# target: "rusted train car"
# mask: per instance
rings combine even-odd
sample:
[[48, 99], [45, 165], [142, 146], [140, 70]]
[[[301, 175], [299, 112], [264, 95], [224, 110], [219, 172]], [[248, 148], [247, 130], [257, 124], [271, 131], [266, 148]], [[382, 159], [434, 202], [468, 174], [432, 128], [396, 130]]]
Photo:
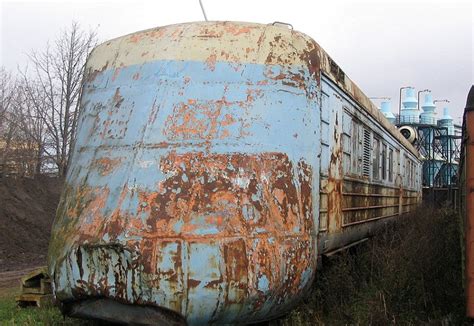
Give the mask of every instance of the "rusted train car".
[[474, 249], [472, 245], [474, 241], [474, 85], [472, 85], [468, 94], [463, 119], [463, 133], [459, 169], [459, 206], [459, 211], [464, 228], [465, 274], [466, 315], [466, 316], [474, 320]]
[[112, 40], [95, 48], [88, 59], [77, 134], [66, 182], [53, 228], [49, 252], [49, 266], [56, 298], [69, 315], [136, 323], [200, 324], [207, 323], [226, 324], [264, 321], [287, 313], [308, 290], [314, 279], [318, 257], [366, 238], [381, 224], [415, 207], [421, 197], [421, 168], [417, 152], [313, 39], [286, 26], [228, 22], [201, 22], [167, 26], [139, 32]]

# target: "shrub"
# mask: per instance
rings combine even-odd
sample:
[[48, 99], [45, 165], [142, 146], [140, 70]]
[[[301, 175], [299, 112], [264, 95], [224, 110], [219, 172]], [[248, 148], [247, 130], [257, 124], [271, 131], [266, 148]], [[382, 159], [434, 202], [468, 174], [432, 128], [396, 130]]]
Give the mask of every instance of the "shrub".
[[462, 277], [459, 218], [455, 211], [445, 208], [435, 210], [429, 207], [423, 207], [415, 212], [400, 218], [397, 222], [387, 226], [384, 230], [364, 244], [326, 260], [322, 270], [318, 272], [311, 294], [303, 304], [289, 315], [282, 323], [287, 325], [304, 324], [339, 324], [386, 325], [391, 323], [404, 324], [437, 323], [461, 324], [464, 319], [464, 299], [462, 285]]

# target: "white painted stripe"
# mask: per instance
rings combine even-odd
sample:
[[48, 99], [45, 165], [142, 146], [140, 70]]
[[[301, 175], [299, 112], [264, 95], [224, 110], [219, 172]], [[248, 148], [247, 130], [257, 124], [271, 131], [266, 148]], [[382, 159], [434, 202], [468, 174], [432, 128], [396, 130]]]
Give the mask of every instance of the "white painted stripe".
[[204, 61], [212, 64], [219, 61], [238, 63], [276, 64], [281, 63], [296, 65], [307, 65], [302, 55], [306, 51], [313, 41], [306, 35], [282, 26], [267, 25], [248, 23], [226, 22], [197, 22], [191, 23], [165, 26], [138, 32], [121, 37], [104, 43], [95, 48], [88, 62], [88, 68], [95, 70], [101, 70], [105, 67], [110, 68], [119, 68], [124, 66], [141, 64], [152, 61], [163, 60]]

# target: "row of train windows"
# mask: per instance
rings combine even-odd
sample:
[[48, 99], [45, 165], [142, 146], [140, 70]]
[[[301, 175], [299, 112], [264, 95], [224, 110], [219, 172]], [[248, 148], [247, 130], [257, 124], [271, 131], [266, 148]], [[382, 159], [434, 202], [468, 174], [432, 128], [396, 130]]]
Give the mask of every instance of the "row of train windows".
[[382, 141], [375, 136], [373, 137], [373, 141], [372, 170], [372, 178], [375, 180], [387, 180], [388, 175], [388, 181], [393, 182], [393, 170], [394, 150]]
[[[394, 177], [400, 173], [400, 151], [392, 147], [375, 134], [363, 124], [355, 120], [345, 111], [343, 118], [343, 131], [342, 135], [343, 159], [343, 167], [345, 174], [349, 174], [367, 177], [372, 180], [394, 182]], [[404, 172], [402, 178], [405, 186], [415, 186], [416, 174], [416, 167], [414, 162], [404, 154]]]
[[407, 172], [403, 174], [403, 181], [405, 186], [412, 187], [418, 186], [418, 173], [416, 169], [416, 164], [405, 155], [405, 159], [406, 165], [404, 171], [406, 171]]

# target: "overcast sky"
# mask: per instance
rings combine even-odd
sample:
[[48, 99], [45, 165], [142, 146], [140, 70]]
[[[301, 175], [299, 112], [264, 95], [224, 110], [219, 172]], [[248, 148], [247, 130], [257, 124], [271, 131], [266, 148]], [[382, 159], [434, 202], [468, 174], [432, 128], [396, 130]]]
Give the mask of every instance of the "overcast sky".
[[[392, 111], [398, 111], [398, 93], [401, 86], [411, 85], [419, 90], [431, 88], [434, 99], [450, 99], [451, 115], [457, 120], [462, 114], [468, 91], [474, 80], [474, 15], [473, 0], [375, 0], [371, 1], [341, 0], [285, 0], [202, 0], [209, 20], [229, 20], [268, 23], [279, 21], [291, 23], [295, 29], [310, 35], [326, 50], [346, 73], [369, 97], [388, 96], [392, 98]], [[60, 30], [70, 25], [72, 20], [79, 22], [84, 29], [97, 28], [99, 39], [103, 41], [139, 30], [176, 23], [203, 20], [198, 0], [138, 1], [94, 1], [90, 0], [74, 1], [1, 1], [0, 55], [1, 65], [15, 72], [17, 65], [24, 66], [27, 61], [26, 54], [33, 49], [42, 50], [48, 40], [54, 40]]]

